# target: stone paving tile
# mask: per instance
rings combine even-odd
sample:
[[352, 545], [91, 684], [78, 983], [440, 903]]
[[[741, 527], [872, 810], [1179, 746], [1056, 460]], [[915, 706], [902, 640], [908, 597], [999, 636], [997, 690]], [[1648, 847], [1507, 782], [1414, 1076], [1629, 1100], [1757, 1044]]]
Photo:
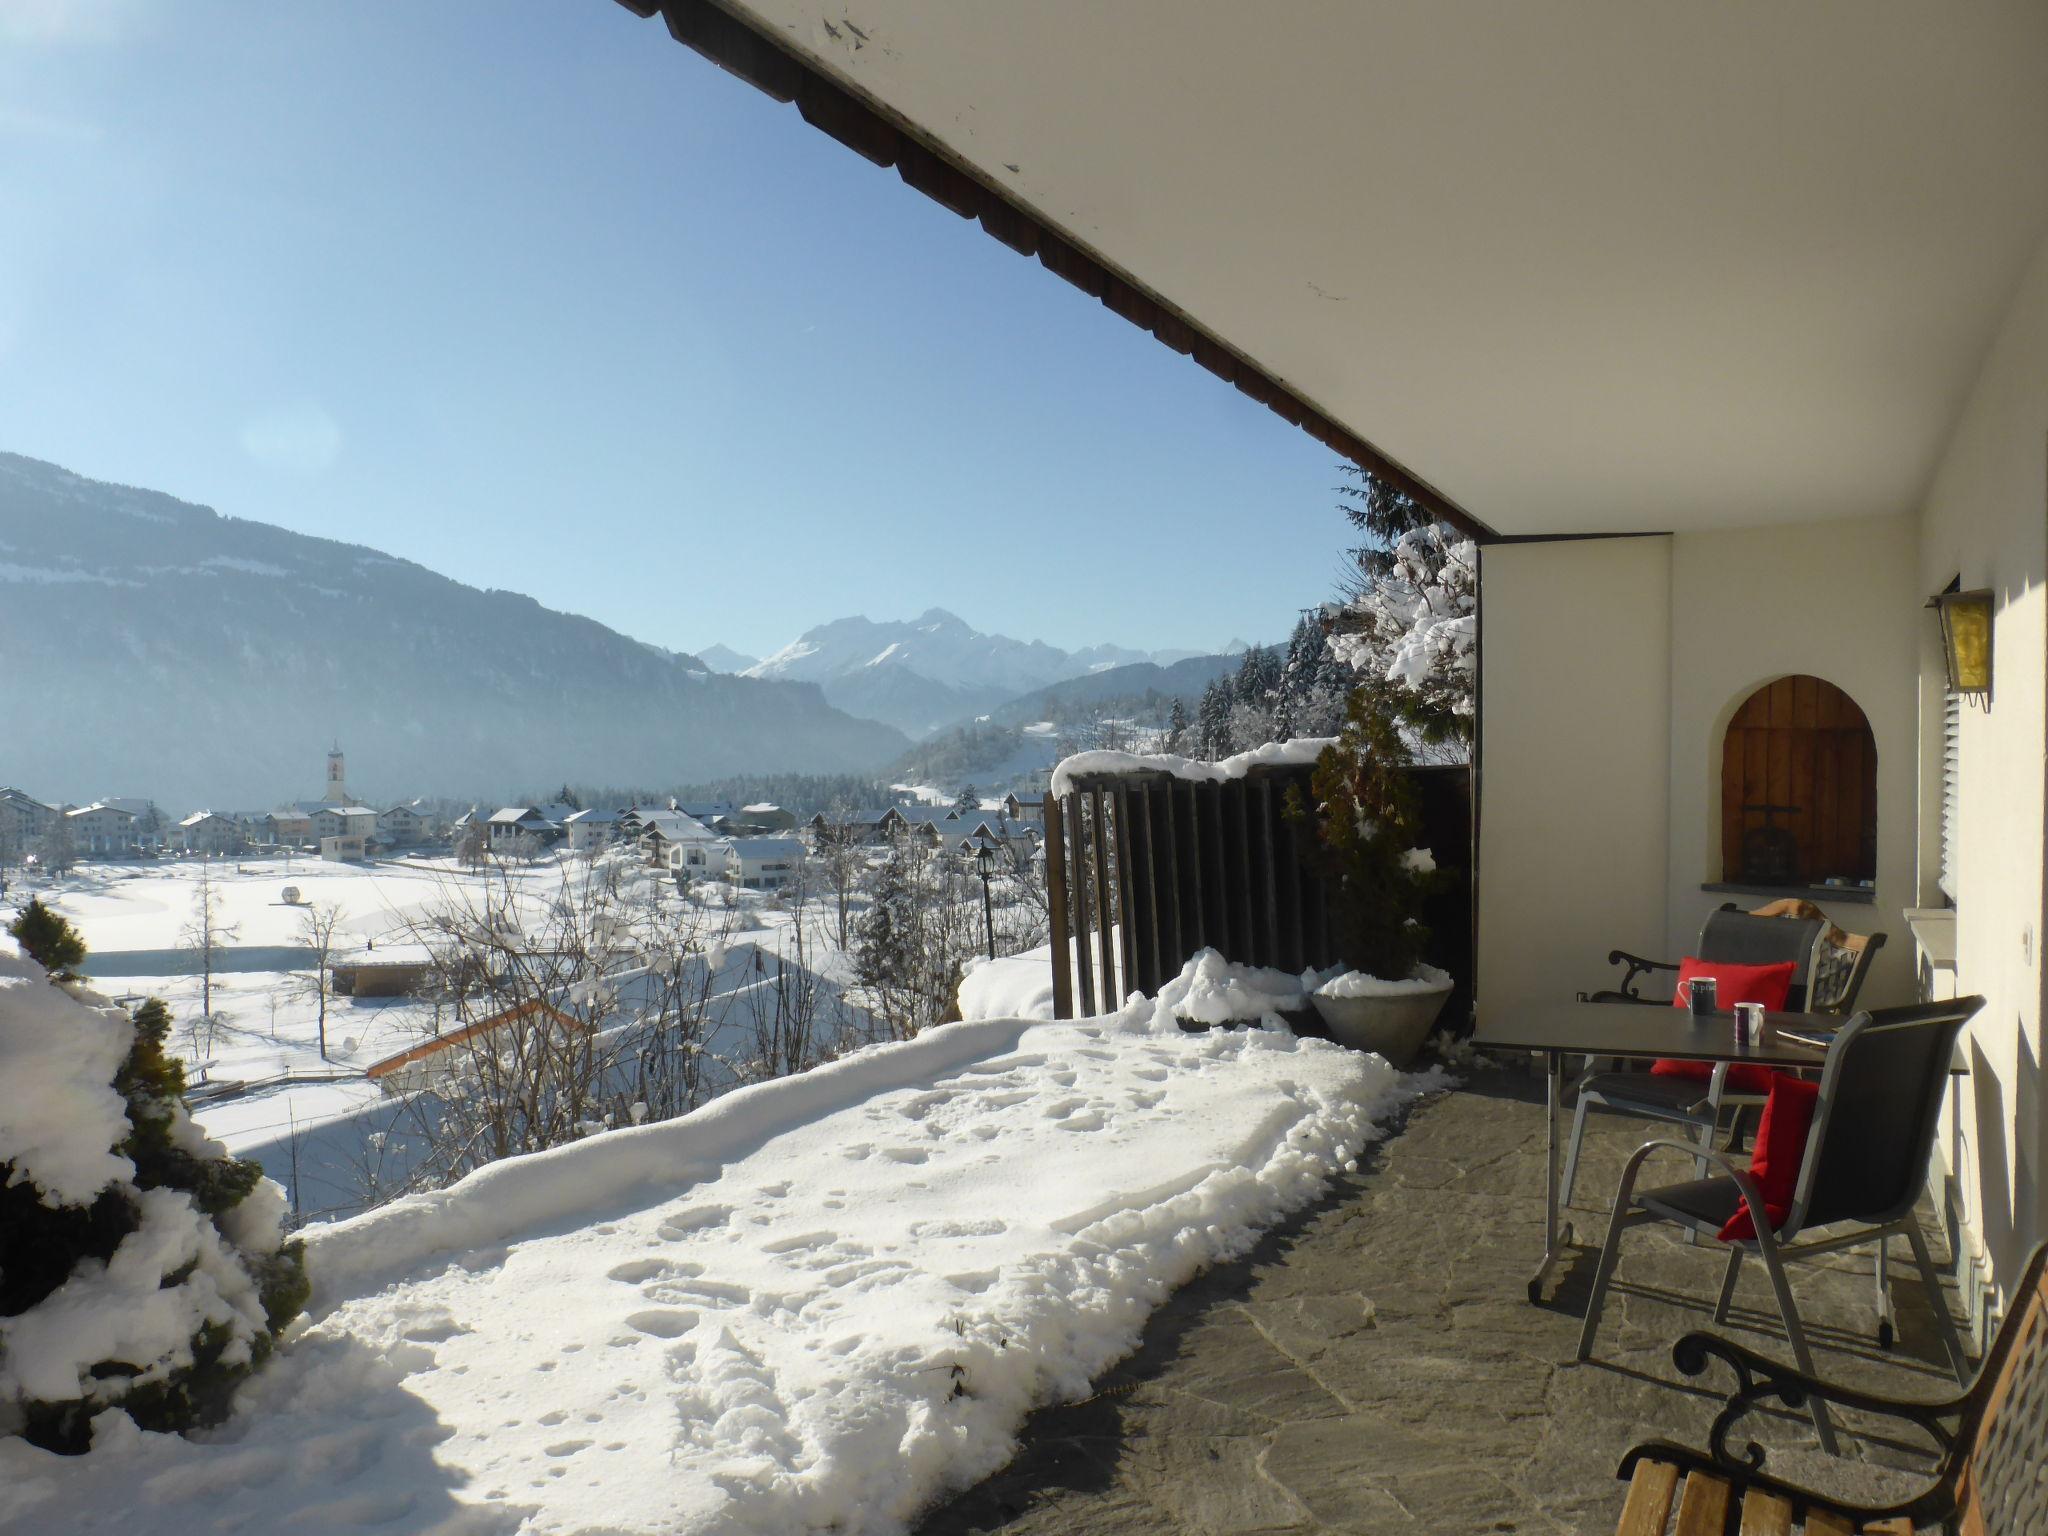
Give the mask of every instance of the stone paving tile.
[[[1656, 1227], [1630, 1233], [1591, 1362], [1571, 1364], [1610, 1197], [1626, 1155], [1648, 1134], [1644, 1123], [1597, 1115], [1591, 1123], [1574, 1217], [1576, 1246], [1536, 1307], [1522, 1293], [1541, 1240], [1543, 1118], [1537, 1079], [1492, 1071], [1415, 1109], [1404, 1126], [1319, 1204], [1268, 1236], [1251, 1255], [1195, 1279], [1157, 1312], [1138, 1351], [1096, 1383], [1097, 1397], [1033, 1415], [1009, 1467], [926, 1516], [919, 1536], [1229, 1536], [1233, 1533], [1609, 1533], [1624, 1495], [1612, 1473], [1627, 1446], [1653, 1436], [1701, 1442], [1726, 1380], [1686, 1381], [1672, 1367], [1669, 1347], [1682, 1332], [1708, 1326], [1725, 1255], [1717, 1243], [1693, 1246]], [[1891, 1269], [1901, 1338], [1890, 1354], [1876, 1349], [1868, 1251], [1793, 1266], [1791, 1281], [1823, 1373], [1902, 1395], [1936, 1396], [1951, 1388], [1927, 1302], [1903, 1253]], [[1911, 1446], [1861, 1440], [1849, 1462], [1819, 1456], [1806, 1421], [1783, 1414], [1765, 1424], [1775, 1466], [1829, 1486], [1864, 1488], [1919, 1460]], [[1745, 1266], [1728, 1331], [1753, 1348], [1789, 1355], [1766, 1279], [1755, 1263]]]

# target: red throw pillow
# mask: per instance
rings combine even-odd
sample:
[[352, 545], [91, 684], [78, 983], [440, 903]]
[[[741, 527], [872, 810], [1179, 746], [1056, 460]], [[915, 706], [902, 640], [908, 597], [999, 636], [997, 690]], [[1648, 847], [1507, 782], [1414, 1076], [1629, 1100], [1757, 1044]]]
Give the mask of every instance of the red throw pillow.
[[[1752, 1154], [1750, 1172], [1759, 1189], [1767, 1216], [1774, 1230], [1782, 1223], [1789, 1211], [1803, 1161], [1807, 1137], [1817, 1101], [1819, 1084], [1784, 1073], [1774, 1078], [1761, 1117]], [[1756, 1234], [1750, 1209], [1745, 1201], [1721, 1228], [1718, 1237], [1723, 1241], [1753, 1240]]]
[[[1689, 1008], [1688, 983], [1696, 976], [1713, 976], [1717, 982], [1717, 1009], [1729, 1012], [1737, 1002], [1760, 1002], [1767, 1011], [1783, 1011], [1797, 966], [1791, 961], [1759, 965], [1706, 961], [1688, 956], [1681, 961], [1673, 1007]], [[1770, 1069], [1752, 1065], [1732, 1064], [1724, 1080], [1725, 1088], [1738, 1093], [1767, 1094], [1776, 1073]], [[1713, 1063], [1681, 1060], [1660, 1060], [1653, 1064], [1652, 1075], [1707, 1082], [1711, 1077]]]

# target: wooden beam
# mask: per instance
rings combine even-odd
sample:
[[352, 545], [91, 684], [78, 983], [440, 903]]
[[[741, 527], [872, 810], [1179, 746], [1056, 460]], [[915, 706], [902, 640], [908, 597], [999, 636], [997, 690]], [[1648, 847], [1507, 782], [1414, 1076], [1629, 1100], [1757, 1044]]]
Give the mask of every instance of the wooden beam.
[[1101, 993], [1100, 1012], [1109, 1013], [1121, 1003], [1122, 997], [1117, 991], [1111, 932], [1113, 915], [1120, 917], [1111, 898], [1108, 870], [1103, 794], [1098, 788], [1090, 794], [1091, 838], [1094, 867], [1094, 888], [1097, 900], [1097, 935]]
[[1075, 914], [1075, 949], [1080, 995], [1081, 1016], [1092, 1016], [1101, 1011], [1097, 1006], [1093, 959], [1090, 952], [1091, 921], [1090, 914], [1090, 863], [1086, 841], [1084, 799], [1078, 791], [1067, 796], [1066, 820], [1071, 829], [1073, 855], [1072, 862]]
[[1072, 968], [1073, 958], [1069, 942], [1068, 891], [1062, 820], [1056, 798], [1048, 792], [1043, 799], [1044, 829], [1048, 906], [1053, 967], [1053, 1006], [1055, 1019], [1075, 1018]]

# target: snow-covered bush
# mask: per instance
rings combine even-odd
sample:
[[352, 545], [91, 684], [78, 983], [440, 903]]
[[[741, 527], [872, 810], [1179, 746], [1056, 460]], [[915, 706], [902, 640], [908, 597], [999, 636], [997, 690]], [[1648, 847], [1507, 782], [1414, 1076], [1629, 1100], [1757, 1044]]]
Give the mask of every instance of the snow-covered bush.
[[75, 983], [60, 983], [14, 939], [0, 937], [0, 1431], [61, 1452], [86, 1450], [93, 1416], [118, 1407], [144, 1429], [178, 1430], [224, 1418], [235, 1386], [268, 1355], [281, 1329], [303, 1307], [308, 1291], [299, 1242], [285, 1243], [283, 1192], [252, 1163], [235, 1160], [198, 1130], [185, 1109], [182, 1066], [163, 1049], [171, 1017], [155, 999], [129, 1014]]

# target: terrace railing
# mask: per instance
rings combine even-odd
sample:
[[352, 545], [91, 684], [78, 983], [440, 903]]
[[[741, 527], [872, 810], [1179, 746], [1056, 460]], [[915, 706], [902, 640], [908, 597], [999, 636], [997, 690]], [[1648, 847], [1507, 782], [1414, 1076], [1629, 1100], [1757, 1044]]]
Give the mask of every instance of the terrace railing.
[[[1286, 814], [1290, 789], [1312, 807], [1309, 766], [1252, 767], [1243, 777], [1220, 782], [1186, 780], [1157, 769], [1136, 768], [1074, 776], [1066, 794], [1046, 799], [1046, 863], [1050, 903], [1055, 1017], [1089, 1016], [1117, 1007], [1131, 991], [1152, 995], [1199, 951], [1211, 947], [1233, 961], [1296, 973], [1343, 961], [1332, 920], [1328, 886], [1313, 857], [1314, 826]], [[1415, 768], [1429, 843], [1442, 867], [1469, 868], [1470, 826], [1468, 778], [1462, 768]], [[1436, 935], [1431, 958], [1463, 983], [1470, 974], [1469, 886], [1422, 914]], [[1462, 1017], [1456, 993], [1446, 1017]]]

